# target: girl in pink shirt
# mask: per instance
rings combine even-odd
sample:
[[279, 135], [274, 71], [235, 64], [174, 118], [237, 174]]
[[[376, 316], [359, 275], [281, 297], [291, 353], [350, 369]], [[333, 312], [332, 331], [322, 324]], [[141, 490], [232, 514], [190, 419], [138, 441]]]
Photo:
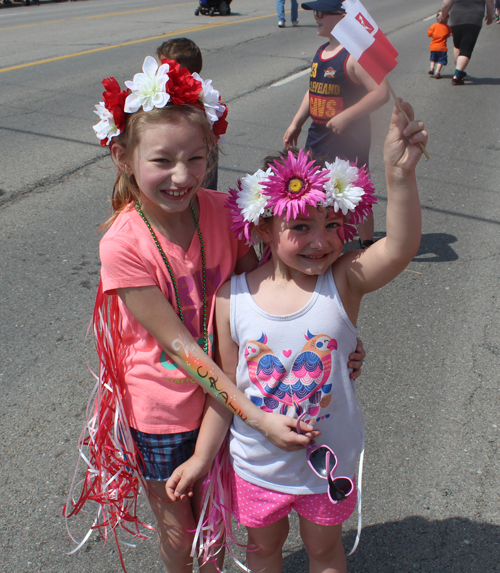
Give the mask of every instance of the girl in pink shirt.
[[[103, 100], [95, 109], [100, 121], [93, 129], [103, 145], [107, 145], [118, 170], [112, 198], [113, 214], [100, 245], [102, 271], [93, 324], [100, 361], [96, 397], [86, 433], [80, 440], [81, 457], [89, 465], [83, 492], [67, 516], [77, 513], [88, 497], [100, 504], [96, 525], [104, 535], [109, 524], [115, 534], [118, 525], [140, 534], [135, 505], [140, 484], [145, 490], [156, 517], [161, 558], [169, 572], [186, 573], [192, 570], [191, 546], [199, 504], [199, 483], [195, 485], [193, 497], [177, 504], [168, 503], [164, 484], [175, 468], [192, 455], [201, 424], [207, 392], [282, 449], [291, 450], [304, 447], [317, 434], [309, 424], [303, 424], [304, 435], [295, 433], [295, 422], [286, 416], [273, 416], [252, 404], [212, 361], [214, 300], [217, 289], [233, 274], [256, 268], [255, 252], [234, 238], [224, 207], [225, 194], [203, 189], [203, 181], [209, 176], [214, 147], [226, 128], [227, 109], [210, 83], [170, 60], [157, 61], [147, 56], [142, 69], [122, 90], [114, 77], [104, 80]], [[203, 571], [215, 571], [213, 564], [207, 564]]]

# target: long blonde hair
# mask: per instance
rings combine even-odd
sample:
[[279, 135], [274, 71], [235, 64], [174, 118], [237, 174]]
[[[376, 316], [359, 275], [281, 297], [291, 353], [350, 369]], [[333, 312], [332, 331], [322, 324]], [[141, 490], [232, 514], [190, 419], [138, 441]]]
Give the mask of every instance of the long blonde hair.
[[113, 138], [110, 147], [116, 143], [122, 145], [125, 150], [125, 155], [120, 163], [117, 163], [118, 171], [112, 194], [112, 215], [102, 227], [106, 228], [110, 226], [119, 214], [131, 204], [139, 200], [140, 192], [133, 174], [127, 172], [125, 165], [132, 156], [134, 150], [138, 143], [141, 133], [150, 125], [156, 125], [160, 123], [177, 123], [181, 117], [190, 122], [201, 127], [207, 150], [207, 167], [205, 177], [205, 182], [209, 179], [215, 166], [214, 153], [216, 145], [216, 138], [212, 131], [210, 123], [202, 109], [195, 105], [168, 105], [160, 109], [156, 108], [151, 111], [145, 112], [142, 108], [136, 112], [126, 117], [125, 129], [120, 135]]

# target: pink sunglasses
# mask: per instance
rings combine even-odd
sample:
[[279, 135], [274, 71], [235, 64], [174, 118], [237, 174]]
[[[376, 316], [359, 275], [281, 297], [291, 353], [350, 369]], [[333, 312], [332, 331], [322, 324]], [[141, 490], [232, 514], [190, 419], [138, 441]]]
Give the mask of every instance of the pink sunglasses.
[[[337, 466], [337, 457], [331, 448], [326, 445], [318, 445], [311, 443], [306, 446], [307, 461], [312, 470], [322, 479], [328, 480], [328, 496], [331, 502], [335, 504], [342, 501], [352, 494], [354, 487], [352, 480], [347, 477], [333, 477]], [[297, 424], [296, 429], [298, 434], [301, 434], [300, 423], [306, 412], [303, 412], [297, 420]]]

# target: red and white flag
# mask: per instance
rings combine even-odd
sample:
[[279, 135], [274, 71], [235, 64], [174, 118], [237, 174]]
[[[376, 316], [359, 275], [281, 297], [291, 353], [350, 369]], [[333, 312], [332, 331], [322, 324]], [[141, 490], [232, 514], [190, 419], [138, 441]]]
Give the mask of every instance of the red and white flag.
[[379, 85], [388, 73], [396, 67], [398, 53], [380, 29], [359, 0], [344, 0], [343, 5], [347, 15], [334, 27], [332, 34]]

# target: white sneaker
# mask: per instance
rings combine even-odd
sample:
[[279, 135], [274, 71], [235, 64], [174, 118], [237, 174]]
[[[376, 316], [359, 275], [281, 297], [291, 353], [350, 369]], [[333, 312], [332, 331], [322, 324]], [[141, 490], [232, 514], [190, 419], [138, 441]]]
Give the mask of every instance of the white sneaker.
[[283, 20], [279, 20], [278, 25], [280, 28], [284, 28], [285, 26], [285, 21]]
[[292, 26], [295, 27], [299, 26], [299, 21], [297, 20], [293, 21], [292, 22]]

